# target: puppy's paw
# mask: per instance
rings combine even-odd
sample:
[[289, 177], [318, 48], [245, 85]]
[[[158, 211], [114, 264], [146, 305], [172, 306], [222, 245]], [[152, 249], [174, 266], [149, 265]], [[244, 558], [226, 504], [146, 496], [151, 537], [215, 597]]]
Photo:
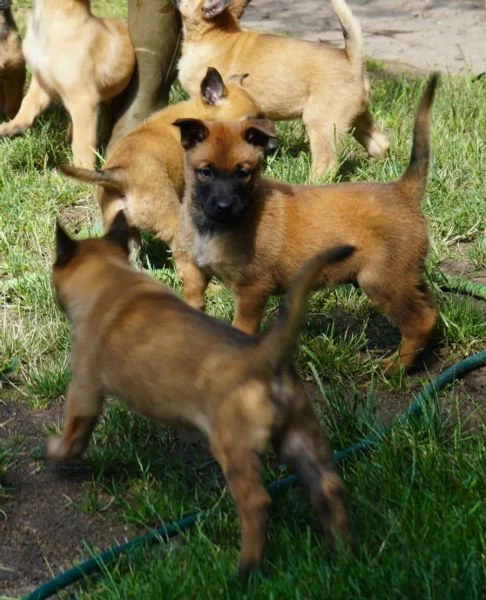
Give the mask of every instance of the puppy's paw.
[[46, 451], [48, 458], [57, 462], [62, 462], [66, 460], [62, 436], [52, 436], [47, 440], [46, 447]]
[[390, 145], [389, 137], [386, 133], [378, 131], [374, 131], [371, 137], [369, 138], [366, 149], [369, 156], [373, 159], [378, 160], [384, 158], [388, 152]]

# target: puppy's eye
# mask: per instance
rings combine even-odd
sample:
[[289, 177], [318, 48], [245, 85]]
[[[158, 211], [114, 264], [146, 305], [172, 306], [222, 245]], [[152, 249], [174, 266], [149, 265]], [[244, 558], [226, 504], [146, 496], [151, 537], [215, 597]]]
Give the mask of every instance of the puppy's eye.
[[197, 172], [198, 176], [202, 179], [209, 179], [213, 177], [214, 173], [211, 167], [203, 167], [197, 170]]
[[239, 167], [236, 171], [236, 173], [235, 173], [237, 178], [243, 180], [249, 178], [251, 174], [251, 172], [247, 169], [243, 167]]

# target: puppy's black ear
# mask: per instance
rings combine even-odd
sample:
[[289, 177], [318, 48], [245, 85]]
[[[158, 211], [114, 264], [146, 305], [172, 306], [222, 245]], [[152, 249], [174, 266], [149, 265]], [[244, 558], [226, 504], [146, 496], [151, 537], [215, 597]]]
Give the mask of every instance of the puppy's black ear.
[[202, 7], [202, 11], [203, 17], [207, 19], [211, 19], [221, 14], [228, 6], [232, 4], [232, 0], [205, 0]]
[[72, 258], [77, 248], [78, 243], [67, 234], [57, 219], [56, 221], [56, 259], [54, 265], [55, 267], [60, 268], [64, 267]]
[[253, 145], [261, 147], [266, 154], [276, 149], [277, 145], [276, 134], [274, 123], [268, 119], [248, 119], [249, 126], [244, 131], [244, 137], [245, 141]]
[[104, 237], [108, 240], [120, 246], [125, 251], [128, 256], [129, 252], [130, 227], [127, 221], [124, 210], [120, 210], [116, 215], [111, 225], [109, 230]]
[[206, 139], [209, 133], [209, 130], [202, 120], [190, 118], [192, 119], [178, 119], [172, 124], [180, 129], [181, 137], [181, 143], [184, 149], [188, 150]]
[[204, 102], [211, 105], [217, 104], [221, 100], [228, 95], [228, 91], [219, 72], [214, 67], [208, 67], [207, 72], [201, 83], [201, 95]]

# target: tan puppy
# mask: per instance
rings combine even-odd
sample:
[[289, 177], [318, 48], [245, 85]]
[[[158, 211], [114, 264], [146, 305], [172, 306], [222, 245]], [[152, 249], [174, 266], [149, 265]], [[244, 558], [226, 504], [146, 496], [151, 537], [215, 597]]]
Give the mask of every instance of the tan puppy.
[[72, 324], [72, 379], [68, 392], [63, 436], [48, 439], [48, 455], [56, 461], [65, 461], [81, 455], [88, 445], [90, 435], [101, 412], [104, 395], [113, 394], [142, 414], [164, 422], [189, 425], [200, 429], [209, 439], [212, 452], [223, 470], [240, 517], [242, 538], [239, 573], [243, 578], [260, 563], [265, 539], [265, 529], [270, 498], [262, 484], [260, 457], [270, 441], [274, 443], [282, 459], [293, 468], [308, 488], [327, 540], [332, 546], [335, 532], [347, 537], [348, 527], [342, 482], [334, 471], [316, 416], [291, 363], [291, 357], [296, 344], [304, 299], [316, 275], [324, 264], [341, 260], [353, 252], [351, 246], [342, 246], [323, 253], [306, 264], [290, 287], [288, 308], [269, 332], [258, 338], [246, 335], [228, 325], [191, 308], [154, 279], [130, 267], [128, 261], [128, 225], [121, 210], [104, 238], [75, 242], [57, 226], [57, 256], [53, 275], [58, 301]]
[[223, 279], [233, 292], [236, 305], [233, 324], [247, 333], [258, 331], [266, 302], [270, 295], [284, 293], [297, 270], [312, 256], [324, 248], [346, 242], [358, 247], [356, 253], [347, 260], [324, 269], [319, 280], [320, 286], [334, 286], [347, 282], [355, 283], [402, 331], [402, 347], [385, 364], [395, 369], [411, 366], [436, 323], [438, 311], [424, 280], [424, 266], [428, 245], [427, 228], [420, 206], [428, 174], [430, 116], [437, 76], [433, 76], [428, 84], [417, 113], [410, 164], [400, 180], [389, 183], [346, 183], [324, 186], [304, 186], [290, 185], [262, 177], [260, 172], [264, 148], [274, 136], [271, 122], [258, 120], [238, 123], [215, 123], [190, 120], [175, 122], [181, 129], [182, 142], [186, 150], [186, 187], [181, 220], [181, 234], [187, 249], [202, 269], [208, 267]]
[[342, 25], [345, 41], [345, 49], [331, 48], [323, 44], [307, 42], [285, 37], [242, 30], [232, 11], [243, 12], [244, 4], [240, 2], [232, 9], [233, 0], [172, 0], [183, 16], [184, 41], [179, 66], [179, 78], [184, 88], [192, 95], [196, 95], [200, 79], [210, 63], [225, 77], [233, 73], [250, 73], [246, 85], [267, 118], [275, 120], [302, 117], [309, 135], [314, 176], [323, 176], [336, 163], [336, 149], [343, 134], [353, 129], [353, 134], [373, 158], [381, 158], [387, 152], [389, 144], [387, 136], [379, 130], [368, 108], [369, 85], [362, 66], [362, 36], [360, 27], [344, 0], [330, 0]]
[[23, 56], [21, 39], [14, 19], [10, 7], [10, 1], [0, 0], [0, 115], [4, 115], [10, 119], [14, 117], [20, 107], [25, 79], [25, 62]]
[[128, 84], [135, 65], [135, 55], [126, 24], [120, 21], [96, 18], [91, 14], [89, 0], [36, 0], [29, 19], [27, 33], [23, 47], [27, 62], [32, 71], [32, 81], [18, 113], [13, 120], [0, 126], [0, 136], [12, 136], [24, 132], [43, 111], [56, 99], [60, 99], [70, 114], [72, 121], [72, 138], [73, 160], [75, 164], [92, 167], [95, 162], [97, 109], [99, 104], [119, 94]]
[[112, 151], [102, 171], [94, 171], [66, 166], [59, 166], [64, 173], [81, 180], [99, 184], [98, 199], [102, 212], [106, 232], [119, 210], [124, 209], [132, 228], [132, 236], [137, 237], [141, 231], [150, 232], [172, 249], [176, 266], [183, 281], [186, 301], [195, 308], [202, 308], [204, 303], [204, 291], [207, 285], [208, 275], [197, 267], [187, 253], [177, 254], [177, 237], [179, 230], [179, 216], [184, 184], [184, 157], [178, 129], [171, 124], [178, 118], [194, 117], [218, 120], [244, 118], [258, 115], [258, 110], [252, 98], [238, 82], [232, 81], [225, 85], [219, 73], [215, 69], [209, 68], [200, 85], [200, 93], [198, 97], [168, 107], [156, 113], [143, 124], [131, 131]]

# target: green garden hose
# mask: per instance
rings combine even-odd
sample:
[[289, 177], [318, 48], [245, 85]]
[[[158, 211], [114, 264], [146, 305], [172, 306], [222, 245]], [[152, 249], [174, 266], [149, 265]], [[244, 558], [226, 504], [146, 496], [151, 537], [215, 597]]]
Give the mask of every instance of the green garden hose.
[[[70, 569], [65, 571], [25, 596], [23, 600], [42, 600], [51, 596], [84, 577], [101, 570], [103, 566], [120, 556], [142, 546], [146, 547], [166, 541], [192, 527], [195, 523], [211, 513], [210, 509], [186, 517], [152, 531], [145, 535], [137, 537], [130, 541], [102, 552]], [[363, 452], [388, 436], [395, 424], [421, 412], [423, 404], [435, 396], [448, 385], [473, 370], [486, 366], [486, 352], [481, 352], [457, 363], [444, 371], [433, 381], [425, 385], [420, 393], [405, 412], [400, 415], [394, 423], [369, 437], [333, 454], [333, 461], [337, 463], [350, 456]], [[449, 276], [439, 272], [432, 277], [435, 284], [444, 291], [465, 294], [486, 301], [486, 286], [479, 283], [463, 280], [458, 277]], [[287, 489], [295, 484], [297, 480], [294, 474], [272, 482], [268, 487], [269, 492], [273, 494]]]
[[[102, 569], [104, 565], [123, 554], [142, 546], [148, 547], [154, 544], [164, 542], [193, 526], [199, 520], [211, 513], [210, 509], [183, 518], [123, 544], [112, 548], [93, 557], [62, 573], [25, 596], [23, 600], [42, 600], [49, 597], [82, 578]], [[423, 404], [435, 396], [446, 386], [475, 369], [486, 366], [486, 351], [474, 355], [459, 362], [442, 372], [437, 379], [426, 384], [420, 393], [405, 412], [398, 417], [397, 421], [402, 421], [421, 412]], [[346, 457], [360, 453], [368, 449], [391, 433], [392, 424], [366, 439], [333, 454], [333, 459], [335, 463], [342, 461]], [[295, 476], [291, 475], [272, 482], [268, 487], [269, 492], [273, 494], [293, 486], [297, 481]]]

